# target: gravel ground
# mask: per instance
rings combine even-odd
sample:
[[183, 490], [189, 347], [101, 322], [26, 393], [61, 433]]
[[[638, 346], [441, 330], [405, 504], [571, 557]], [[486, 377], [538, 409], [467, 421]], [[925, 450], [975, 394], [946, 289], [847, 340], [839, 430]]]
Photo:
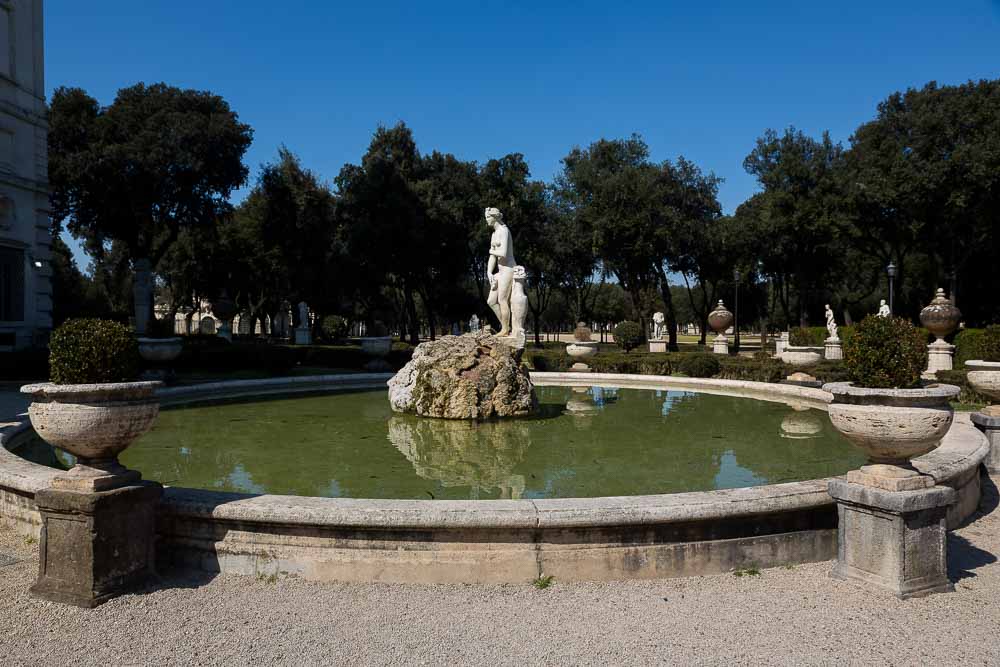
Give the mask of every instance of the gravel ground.
[[[148, 591], [122, 597], [90, 611], [34, 600], [26, 593], [37, 571], [37, 546], [0, 527], [0, 665], [247, 664], [605, 664], [609, 663], [758, 664], [1000, 664], [1000, 562], [1000, 515], [995, 484], [989, 482], [980, 514], [949, 537], [949, 559], [957, 592], [904, 602], [828, 578], [829, 563], [764, 570], [757, 576], [724, 575], [682, 579], [592, 584], [559, 584], [542, 591], [527, 585], [480, 586], [351, 585], [317, 584], [294, 580], [271, 582], [236, 576], [194, 578], [170, 573]], [[3, 555], [20, 559], [6, 566]]]

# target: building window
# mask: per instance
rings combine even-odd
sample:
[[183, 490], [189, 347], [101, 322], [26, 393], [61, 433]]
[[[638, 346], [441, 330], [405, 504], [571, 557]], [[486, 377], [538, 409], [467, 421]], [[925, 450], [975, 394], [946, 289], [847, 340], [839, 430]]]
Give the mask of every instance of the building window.
[[0, 321], [13, 322], [19, 322], [24, 320], [25, 268], [23, 250], [0, 246]]
[[11, 53], [13, 49], [12, 38], [12, 16], [9, 6], [0, 5], [0, 75], [13, 78]]
[[15, 163], [14, 154], [15, 145], [14, 140], [14, 133], [5, 129], [0, 129], [0, 170], [9, 172], [13, 172]]
[[12, 199], [4, 195], [0, 195], [0, 230], [8, 230], [12, 228], [15, 221], [15, 214], [14, 203]]

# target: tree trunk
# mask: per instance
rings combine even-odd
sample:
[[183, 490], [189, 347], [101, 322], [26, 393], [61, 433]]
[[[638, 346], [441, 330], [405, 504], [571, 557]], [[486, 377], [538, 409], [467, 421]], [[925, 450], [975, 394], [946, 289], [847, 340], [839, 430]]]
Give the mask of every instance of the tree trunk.
[[404, 283], [404, 305], [406, 316], [404, 320], [409, 331], [409, 340], [410, 344], [415, 346], [419, 344], [419, 322], [414, 297], [413, 290], [409, 283]]

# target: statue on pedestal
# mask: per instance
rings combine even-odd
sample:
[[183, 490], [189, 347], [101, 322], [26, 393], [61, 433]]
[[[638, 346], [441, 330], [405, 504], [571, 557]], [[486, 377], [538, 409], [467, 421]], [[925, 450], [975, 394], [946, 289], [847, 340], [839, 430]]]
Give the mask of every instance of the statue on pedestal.
[[884, 299], [880, 300], [880, 306], [876, 316], [881, 317], [887, 317], [891, 316], [891, 312], [889, 307]]
[[664, 332], [665, 315], [661, 312], [656, 312], [653, 316], [653, 340], [662, 340]]
[[487, 275], [490, 287], [487, 303], [499, 319], [501, 328], [497, 335], [501, 337], [512, 337], [523, 340], [524, 332], [523, 325], [527, 309], [527, 298], [524, 288], [526, 273], [523, 267], [517, 265], [514, 255], [512, 234], [504, 223], [501, 212], [495, 208], [486, 208], [485, 219], [494, 229], [491, 239]]
[[838, 327], [835, 321], [834, 314], [829, 304], [825, 304], [826, 327], [828, 331], [830, 339], [838, 339]]

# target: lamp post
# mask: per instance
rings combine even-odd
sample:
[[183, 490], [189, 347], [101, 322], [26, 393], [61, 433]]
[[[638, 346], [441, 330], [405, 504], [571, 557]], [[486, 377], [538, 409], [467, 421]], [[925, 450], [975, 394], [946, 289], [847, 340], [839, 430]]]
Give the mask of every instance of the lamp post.
[[739, 269], [735, 269], [733, 274], [735, 284], [734, 307], [734, 354], [738, 355], [740, 347], [739, 326], [739, 321], [738, 317], [739, 309], [739, 303], [738, 299], [739, 295], [739, 288], [741, 276]]
[[894, 280], [896, 273], [896, 266], [891, 261], [887, 268], [887, 272], [889, 279], [889, 309], [891, 314], [894, 314]]

